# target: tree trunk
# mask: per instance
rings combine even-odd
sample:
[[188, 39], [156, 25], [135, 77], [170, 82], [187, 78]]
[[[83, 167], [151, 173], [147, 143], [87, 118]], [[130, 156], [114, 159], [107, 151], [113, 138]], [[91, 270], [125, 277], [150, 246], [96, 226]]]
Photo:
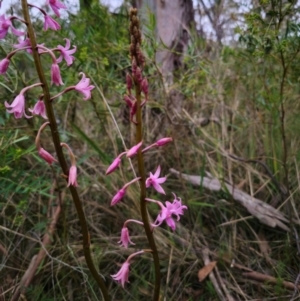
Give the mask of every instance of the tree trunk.
[[160, 68], [163, 76], [164, 84], [168, 91], [172, 107], [175, 111], [179, 112], [181, 108], [183, 100], [182, 96], [178, 97], [178, 91], [172, 91], [172, 87], [176, 78], [176, 74], [180, 74], [180, 70], [183, 66], [183, 58], [188, 46], [189, 34], [189, 30], [194, 20], [193, 5], [192, 0], [134, 0], [135, 4], [140, 11], [141, 19], [145, 19], [149, 13], [149, 9], [155, 16], [156, 20], [156, 38], [159, 43], [161, 40], [161, 45], [156, 53], [156, 62]]

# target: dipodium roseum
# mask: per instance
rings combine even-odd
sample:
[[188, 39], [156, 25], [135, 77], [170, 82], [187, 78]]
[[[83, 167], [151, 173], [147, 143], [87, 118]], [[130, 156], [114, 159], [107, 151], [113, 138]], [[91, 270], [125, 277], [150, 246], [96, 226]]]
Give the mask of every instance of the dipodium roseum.
[[124, 289], [125, 282], [128, 282], [129, 274], [130, 260], [135, 256], [141, 254], [145, 252], [144, 250], [141, 250], [130, 255], [127, 259], [122, 265], [121, 269], [115, 274], [110, 276], [113, 278], [113, 279], [121, 283], [121, 284]]
[[9, 66], [10, 62], [10, 61], [7, 57], [3, 59], [0, 62], [0, 74], [5, 74]]
[[129, 235], [129, 231], [127, 227], [123, 227], [121, 231], [121, 237], [119, 243], [126, 248], [128, 248], [128, 245], [129, 243], [135, 245], [131, 240]]
[[44, 160], [50, 165], [54, 162], [57, 162], [57, 160], [48, 152], [43, 148], [41, 146], [38, 150], [38, 153], [40, 157]]
[[23, 115], [27, 118], [31, 118], [31, 116], [27, 116], [25, 112], [25, 97], [23, 94], [18, 94], [10, 106], [5, 100], [5, 107], [7, 108], [7, 112], [10, 113], [14, 113], [15, 118], [17, 118], [18, 119], [23, 117]]
[[22, 89], [19, 94], [16, 97], [12, 103], [13, 104], [8, 104], [5, 100], [5, 107], [7, 108], [7, 112], [10, 113], [14, 113], [15, 118], [22, 118], [23, 116], [23, 114], [26, 118], [30, 118], [33, 116], [28, 116], [25, 112], [25, 97], [24, 95], [26, 91], [32, 88], [39, 86], [41, 86], [41, 83], [38, 83], [31, 85]]
[[125, 282], [130, 282], [128, 281], [129, 275], [129, 271], [130, 263], [127, 261], [125, 261], [122, 266], [120, 270], [115, 274], [110, 276], [113, 278], [113, 279], [121, 283], [121, 284], [124, 289]]
[[66, 9], [67, 7], [61, 2], [57, 0], [47, 0], [46, 4], [51, 6], [52, 10], [53, 10], [57, 17], [60, 17], [60, 14], [59, 9]]
[[60, 86], [58, 85], [62, 85], [64, 84], [62, 80], [59, 67], [57, 63], [56, 62], [52, 64], [51, 69], [51, 85], [56, 84], [54, 85]]
[[76, 90], [84, 95], [84, 96], [83, 100], [87, 100], [91, 98], [91, 90], [95, 88], [95, 86], [91, 85], [90, 84], [90, 79], [85, 77], [87, 76], [82, 72], [79, 74], [83, 76], [82, 77], [79, 83], [75, 86], [75, 90]]
[[118, 168], [121, 162], [121, 159], [118, 157], [117, 157], [108, 168], [106, 172], [106, 175], [108, 175], [114, 171]]
[[39, 115], [43, 117], [45, 119], [47, 119], [45, 105], [43, 101], [44, 100], [38, 100], [38, 101], [35, 105], [33, 109], [27, 109], [34, 115]]
[[24, 32], [18, 30], [13, 27], [11, 20], [16, 19], [16, 17], [11, 17], [6, 19], [4, 15], [1, 15], [0, 18], [0, 39], [4, 39], [7, 34], [10, 27], [12, 32], [12, 33], [17, 36], [25, 35], [24, 34]]
[[151, 186], [158, 192], [162, 194], [165, 194], [165, 192], [163, 188], [159, 185], [165, 182], [167, 178], [165, 177], [163, 177], [159, 178], [159, 177], [161, 170], [160, 166], [159, 165], [155, 173], [153, 175], [150, 171], [150, 175], [146, 180], [146, 187], [148, 188]]
[[126, 193], [126, 188], [123, 187], [123, 188], [118, 191], [113, 198], [111, 202], [111, 206], [113, 206], [120, 202], [124, 197]]
[[180, 215], [184, 214], [183, 210], [187, 210], [187, 206], [183, 205], [181, 199], [176, 197], [176, 196], [173, 192], [174, 198], [174, 199], [173, 203], [172, 203], [168, 201], [165, 202], [165, 206], [159, 202], [161, 207], [161, 210], [154, 224], [157, 226], [161, 225], [164, 220], [170, 228], [174, 231], [176, 228], [176, 224], [173, 218], [173, 216], [175, 216], [177, 221], [181, 220], [180, 219]]
[[127, 155], [125, 155], [129, 158], [130, 158], [136, 155], [141, 147], [142, 145], [142, 141], [140, 142], [136, 145], [135, 145], [130, 149], [127, 151]]
[[68, 179], [68, 184], [67, 186], [69, 187], [71, 185], [75, 187], [79, 186], [78, 185], [77, 180], [77, 169], [76, 165], [73, 165], [70, 167]]
[[138, 177], [134, 179], [124, 185], [117, 193], [113, 198], [111, 202], [111, 206], [113, 206], [120, 202], [124, 197], [125, 196], [127, 187], [136, 182], [140, 180], [142, 178]]
[[68, 66], [72, 65], [73, 61], [75, 60], [74, 56], [70, 55], [75, 53], [77, 49], [75, 45], [72, 50], [71, 48], [70, 50], [70, 41], [69, 39], [65, 39], [66, 41], [66, 46], [64, 47], [60, 45], [57, 46], [57, 48], [60, 52], [62, 54], [58, 57], [57, 62], [58, 63], [59, 63], [64, 59], [66, 62]]
[[60, 30], [61, 27], [60, 24], [51, 17], [49, 15], [45, 14], [44, 17], [44, 29], [45, 31], [49, 29], [49, 28], [56, 31], [59, 30]]

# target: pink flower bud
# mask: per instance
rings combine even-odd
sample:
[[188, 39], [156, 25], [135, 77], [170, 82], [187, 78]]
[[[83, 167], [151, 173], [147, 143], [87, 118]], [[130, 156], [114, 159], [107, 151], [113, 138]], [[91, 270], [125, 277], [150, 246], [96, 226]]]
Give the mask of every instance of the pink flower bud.
[[57, 161], [51, 154], [47, 152], [44, 148], [40, 147], [38, 150], [38, 152], [39, 156], [43, 159], [50, 165], [54, 162], [58, 162]]
[[130, 120], [133, 121], [133, 118], [137, 111], [137, 102], [134, 102], [130, 110]]
[[148, 83], [147, 78], [144, 78], [141, 83], [141, 87], [142, 91], [145, 95], [147, 98], [148, 92]]
[[123, 98], [127, 105], [131, 108], [133, 104], [132, 100], [131, 99], [128, 95], [124, 95], [124, 98]]
[[120, 202], [122, 200], [126, 193], [126, 188], [122, 188], [122, 190], [121, 188], [113, 198], [111, 202], [111, 206], [113, 206]]
[[111, 173], [117, 169], [121, 162], [121, 159], [118, 157], [117, 157], [108, 168], [106, 172], [106, 176], [107, 175]]
[[137, 63], [135, 58], [133, 56], [132, 63], [132, 74], [135, 75], [136, 73], [137, 67]]
[[5, 58], [1, 60], [0, 63], [0, 74], [5, 74], [9, 66], [10, 60], [7, 58]]
[[130, 158], [137, 154], [138, 151], [142, 145], [142, 140], [141, 142], [134, 146], [129, 150], [127, 152], [127, 158]]
[[132, 78], [131, 77], [127, 72], [126, 77], [126, 83], [128, 91], [130, 91], [132, 87]]
[[62, 85], [64, 84], [62, 80], [59, 67], [57, 63], [53, 63], [51, 67], [51, 85], [53, 84], [58, 85], [56, 86]]
[[140, 68], [138, 66], [136, 69], [136, 73], [135, 76], [136, 74], [136, 79], [138, 82], [142, 82], [143, 78], [142, 77], [142, 72]]
[[167, 137], [160, 139], [155, 143], [157, 147], [158, 146], [163, 146], [173, 141], [172, 137]]

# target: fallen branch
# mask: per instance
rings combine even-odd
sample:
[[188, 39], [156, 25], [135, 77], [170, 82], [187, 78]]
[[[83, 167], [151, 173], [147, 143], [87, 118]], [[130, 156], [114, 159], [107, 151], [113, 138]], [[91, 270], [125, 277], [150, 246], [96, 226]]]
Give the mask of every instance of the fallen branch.
[[234, 200], [238, 202], [247, 209], [249, 213], [250, 213], [261, 221], [262, 223], [274, 228], [277, 226], [286, 231], [290, 231], [289, 227], [282, 222], [288, 223], [289, 222], [282, 213], [277, 210], [273, 207], [266, 203], [258, 199], [253, 197], [230, 184], [225, 183], [221, 183], [218, 179], [213, 177], [207, 172], [205, 176], [200, 176], [183, 174], [178, 171], [174, 169], [170, 169], [170, 172], [180, 178], [184, 179], [193, 185], [202, 186], [212, 191], [220, 191], [224, 190], [229, 192]]

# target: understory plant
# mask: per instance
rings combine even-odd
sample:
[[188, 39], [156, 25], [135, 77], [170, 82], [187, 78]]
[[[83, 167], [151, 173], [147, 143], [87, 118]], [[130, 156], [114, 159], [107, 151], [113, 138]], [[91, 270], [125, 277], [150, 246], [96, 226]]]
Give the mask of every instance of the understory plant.
[[[135, 160], [137, 168], [136, 176], [117, 191], [113, 197], [110, 205], [114, 206], [123, 201], [128, 187], [132, 186], [139, 191], [140, 215], [140, 220], [130, 219], [124, 221], [120, 236], [121, 251], [130, 244], [135, 245], [130, 237], [128, 225], [135, 222], [144, 229], [148, 242], [144, 249], [133, 252], [122, 265], [119, 271], [113, 275], [114, 271], [101, 271], [102, 276], [94, 264], [90, 247], [92, 238], [89, 233], [87, 220], [83, 208], [83, 203], [79, 196], [80, 178], [77, 174], [76, 151], [71, 149], [70, 145], [62, 141], [54, 108], [59, 105], [56, 101], [62, 97], [70, 97], [71, 93], [80, 93], [84, 101], [88, 101], [92, 96], [92, 91], [95, 87], [85, 73], [80, 71], [80, 81], [63, 88], [64, 80], [61, 74], [61, 64], [72, 65], [75, 59], [74, 55], [77, 49], [67, 37], [62, 44], [52, 48], [47, 45], [47, 41], [38, 41], [42, 35], [35, 30], [31, 18], [31, 10], [38, 10], [43, 16], [43, 30], [60, 30], [60, 24], [41, 7], [22, 0], [22, 8], [23, 18], [13, 16], [7, 17], [3, 14], [0, 18], [0, 38], [4, 40], [9, 32], [18, 38], [18, 42], [12, 45], [13, 49], [0, 62], [0, 74], [5, 76], [13, 57], [21, 52], [27, 52], [32, 59], [27, 61], [26, 65], [33, 62], [38, 78], [32, 78], [31, 83], [22, 88], [13, 101], [6, 101], [5, 106], [8, 113], [13, 114], [16, 119], [24, 118], [28, 119], [37, 118], [40, 125], [36, 133], [35, 144], [38, 156], [52, 169], [57, 163], [61, 169], [60, 175], [65, 181], [71, 195], [76, 210], [82, 233], [82, 247], [86, 263], [90, 273], [99, 286], [104, 300], [110, 300], [107, 275], [111, 274], [112, 279], [120, 283], [124, 287], [126, 282], [129, 282], [129, 271], [132, 260], [135, 256], [148, 253], [152, 254], [154, 267], [154, 284], [153, 300], [159, 300], [160, 294], [160, 271], [159, 254], [155, 241], [155, 229], [165, 223], [175, 232], [177, 223], [187, 208], [173, 192], [173, 200], [164, 202], [147, 197], [147, 190], [153, 189], [160, 195], [165, 197], [166, 193], [162, 185], [166, 182], [167, 178], [160, 175], [162, 166], [158, 165], [154, 172], [147, 173], [144, 161], [144, 155], [149, 149], [162, 147], [172, 142], [172, 137], [165, 137], [158, 140], [149, 145], [144, 145], [143, 140], [144, 131], [143, 127], [142, 110], [147, 105], [149, 90], [148, 80], [143, 73], [146, 61], [141, 48], [142, 41], [139, 21], [136, 9], [130, 9], [130, 24], [129, 29], [131, 41], [129, 51], [131, 62], [131, 69], [125, 79], [127, 92], [124, 99], [130, 111], [130, 120], [135, 128], [135, 144], [118, 155], [107, 169], [107, 175], [117, 171], [121, 166], [122, 160]], [[58, 0], [48, 0], [47, 4], [58, 18], [66, 6]], [[34, 106], [30, 109], [27, 104], [29, 93], [33, 89], [41, 91]], [[146, 206], [153, 202], [158, 208], [156, 217], [152, 220]], [[31, 281], [29, 277], [25, 285], [20, 286], [13, 296], [16, 300], [20, 294], [24, 294]], [[58, 210], [56, 219], [51, 220], [51, 233], [53, 233], [60, 211]], [[50, 144], [54, 144], [55, 154], [51, 154], [48, 149]], [[54, 92], [53, 85], [62, 89], [59, 93]], [[51, 136], [46, 140], [46, 129], [50, 130]], [[47, 58], [41, 60], [42, 56]]]

